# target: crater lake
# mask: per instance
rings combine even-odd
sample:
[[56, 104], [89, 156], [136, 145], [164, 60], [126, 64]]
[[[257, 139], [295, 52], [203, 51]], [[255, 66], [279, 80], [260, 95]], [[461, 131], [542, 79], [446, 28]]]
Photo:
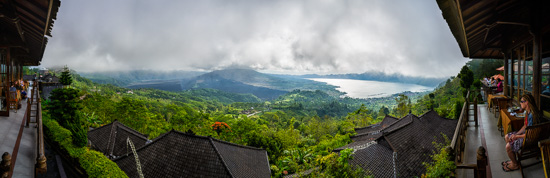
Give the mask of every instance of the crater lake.
[[416, 92], [420, 92], [431, 91], [436, 87], [423, 86], [421, 85], [402, 83], [386, 82], [365, 80], [345, 79], [338, 79], [316, 78], [307, 78], [310, 80], [327, 83], [328, 85], [332, 85], [337, 87], [336, 89], [342, 92], [345, 92], [347, 97], [356, 98], [372, 98], [387, 97], [397, 93], [401, 93], [407, 91]]

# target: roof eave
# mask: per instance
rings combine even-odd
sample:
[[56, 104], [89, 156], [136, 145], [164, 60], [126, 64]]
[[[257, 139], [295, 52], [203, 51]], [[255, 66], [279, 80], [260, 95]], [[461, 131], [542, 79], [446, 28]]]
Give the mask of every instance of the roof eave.
[[442, 14], [448, 25], [459, 46], [464, 57], [470, 57], [470, 54], [465, 30], [459, 3], [458, 1], [456, 2], [453, 0], [437, 0], [438, 5], [442, 13]]

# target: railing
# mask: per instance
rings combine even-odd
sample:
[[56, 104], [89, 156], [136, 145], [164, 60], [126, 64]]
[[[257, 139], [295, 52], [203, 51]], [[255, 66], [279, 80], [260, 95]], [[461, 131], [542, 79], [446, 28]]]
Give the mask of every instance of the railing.
[[[477, 164], [462, 164], [464, 160], [464, 152], [465, 148], [466, 132], [468, 125], [469, 120], [470, 104], [469, 97], [470, 99], [470, 91], [468, 91], [459, 118], [455, 131], [453, 138], [449, 147], [447, 147], [448, 151], [451, 155], [451, 159], [454, 161], [457, 166], [457, 169], [474, 169], [475, 178], [476, 177], [482, 178], [486, 177], [486, 170], [487, 162], [486, 151], [484, 147], [480, 146], [477, 151]], [[473, 111], [474, 121], [476, 127], [478, 126], [477, 105], [477, 97], [474, 97], [473, 105], [474, 103]]]
[[[37, 151], [37, 155], [35, 168], [36, 168], [35, 172], [38, 173], [43, 174], [47, 172], [47, 167], [45, 154], [44, 147], [44, 139], [42, 119], [41, 100], [39, 89], [38, 81], [34, 81], [30, 96], [30, 100], [27, 101], [27, 122], [26, 126], [28, 127], [31, 122], [30, 118], [34, 116], [36, 120], [32, 123], [37, 123]], [[36, 109], [32, 109], [32, 107], [36, 102]], [[35, 97], [36, 94], [36, 99]]]

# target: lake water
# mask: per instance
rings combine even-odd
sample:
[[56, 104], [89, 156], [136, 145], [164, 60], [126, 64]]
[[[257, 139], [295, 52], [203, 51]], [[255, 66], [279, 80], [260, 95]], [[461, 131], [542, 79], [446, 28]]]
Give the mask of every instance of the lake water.
[[374, 98], [391, 96], [393, 94], [405, 92], [405, 91], [418, 92], [431, 91], [436, 87], [429, 87], [420, 85], [412, 84], [399, 83], [387, 82], [373, 81], [365, 80], [343, 79], [312, 78], [307, 79], [326, 83], [330, 85], [337, 86], [337, 90], [348, 93], [345, 95], [354, 98]]

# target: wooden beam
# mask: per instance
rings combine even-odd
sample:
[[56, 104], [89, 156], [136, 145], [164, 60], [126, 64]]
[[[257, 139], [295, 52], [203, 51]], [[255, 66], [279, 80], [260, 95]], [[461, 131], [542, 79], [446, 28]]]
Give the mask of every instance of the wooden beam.
[[462, 15], [462, 11], [460, 7], [460, 1], [458, 0], [456, 1], [456, 5], [458, 12], [460, 23], [460, 25], [462, 29], [464, 40], [463, 38], [465, 45], [466, 51], [468, 56], [470, 56], [470, 52], [467, 38], [466, 31], [464, 25], [464, 20]]

